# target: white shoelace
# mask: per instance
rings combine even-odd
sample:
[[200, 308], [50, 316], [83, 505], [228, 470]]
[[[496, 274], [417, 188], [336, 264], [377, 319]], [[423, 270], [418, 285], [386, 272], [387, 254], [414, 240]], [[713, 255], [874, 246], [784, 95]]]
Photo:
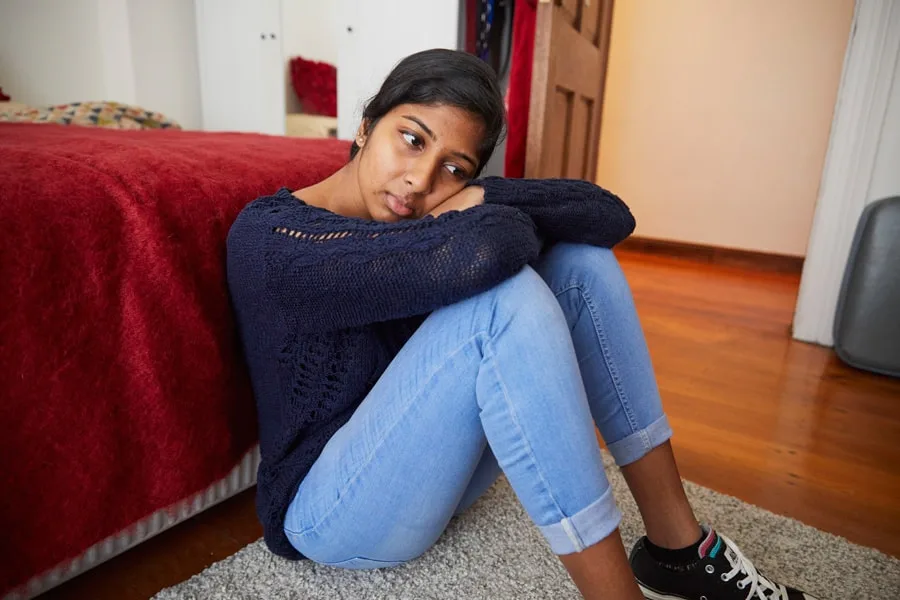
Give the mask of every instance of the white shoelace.
[[745, 557], [735, 543], [730, 539], [722, 534], [718, 534], [726, 545], [725, 557], [733, 569], [721, 575], [722, 581], [730, 581], [740, 574], [745, 576], [737, 582], [737, 587], [742, 590], [749, 588], [748, 594], [744, 600], [788, 600], [788, 595], [785, 586], [772, 582], [757, 572], [756, 568], [749, 559]]

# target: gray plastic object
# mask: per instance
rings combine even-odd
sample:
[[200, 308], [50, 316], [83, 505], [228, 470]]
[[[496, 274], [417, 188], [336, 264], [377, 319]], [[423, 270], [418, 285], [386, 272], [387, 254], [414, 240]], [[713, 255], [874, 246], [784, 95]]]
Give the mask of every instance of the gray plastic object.
[[834, 324], [835, 351], [841, 360], [854, 367], [900, 378], [900, 196], [883, 199], [872, 203], [865, 208], [858, 224], [845, 271]]

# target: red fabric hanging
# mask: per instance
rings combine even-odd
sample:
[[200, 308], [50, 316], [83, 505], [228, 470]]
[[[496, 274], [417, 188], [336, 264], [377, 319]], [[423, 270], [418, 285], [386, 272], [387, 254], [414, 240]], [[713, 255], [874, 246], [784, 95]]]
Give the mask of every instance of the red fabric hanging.
[[478, 0], [465, 0], [466, 29], [465, 44], [464, 50], [468, 53], [475, 54], [476, 46], [477, 34], [478, 4]]
[[525, 169], [526, 149], [534, 49], [534, 44], [537, 4], [537, 0], [516, 0], [513, 24], [513, 50], [507, 94], [508, 132], [504, 175], [508, 177], [523, 177]]

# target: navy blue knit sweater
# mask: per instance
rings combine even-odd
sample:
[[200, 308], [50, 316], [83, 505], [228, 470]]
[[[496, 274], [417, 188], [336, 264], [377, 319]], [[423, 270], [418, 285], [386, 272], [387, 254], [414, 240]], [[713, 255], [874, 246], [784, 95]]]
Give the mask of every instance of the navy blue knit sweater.
[[258, 471], [257, 508], [267, 545], [275, 554], [294, 559], [305, 558], [292, 547], [283, 532], [284, 516], [298, 486], [334, 432], [345, 424], [393, 358], [429, 312], [488, 289], [511, 276], [537, 257], [542, 242], [569, 241], [611, 247], [631, 234], [635, 223], [627, 206], [613, 194], [585, 181], [486, 178], [475, 182], [485, 188], [485, 204], [466, 210], [395, 224], [344, 217], [299, 201], [286, 188], [250, 203], [237, 218], [227, 238], [228, 283], [257, 404], [262, 462]]

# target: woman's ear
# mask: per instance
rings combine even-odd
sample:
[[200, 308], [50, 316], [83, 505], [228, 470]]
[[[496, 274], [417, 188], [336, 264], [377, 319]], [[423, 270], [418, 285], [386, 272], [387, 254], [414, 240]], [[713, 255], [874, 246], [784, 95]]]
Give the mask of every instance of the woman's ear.
[[356, 135], [355, 140], [356, 144], [361, 148], [363, 147], [368, 137], [369, 123], [368, 119], [363, 119], [360, 125]]

